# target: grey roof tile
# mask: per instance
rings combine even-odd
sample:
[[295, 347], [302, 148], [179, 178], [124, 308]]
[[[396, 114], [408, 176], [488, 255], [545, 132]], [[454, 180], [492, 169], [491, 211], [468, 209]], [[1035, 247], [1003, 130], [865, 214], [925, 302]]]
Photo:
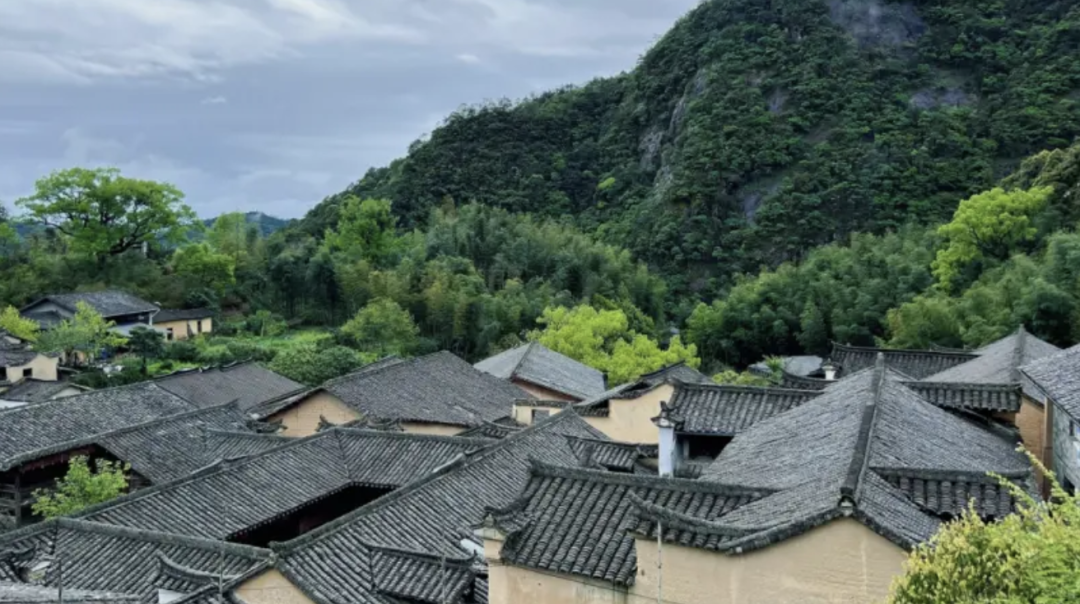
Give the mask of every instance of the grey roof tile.
[[1080, 344], [1052, 355], [1047, 356], [1023, 366], [1020, 371], [1028, 378], [1028, 382], [1049, 397], [1074, 420], [1080, 419]]
[[0, 394], [0, 398], [11, 401], [34, 402], [44, 402], [49, 400], [65, 389], [72, 388], [82, 391], [87, 391], [88, 389], [69, 382], [40, 380], [32, 378], [28, 378], [19, 382], [4, 392]]
[[990, 412], [1018, 412], [1021, 406], [1022, 392], [1019, 383], [941, 383], [922, 381], [920, 382], [905, 382], [905, 386], [940, 408]]
[[371, 576], [374, 548], [389, 548], [459, 559], [464, 553], [459, 544], [484, 517], [486, 508], [506, 506], [519, 494], [529, 479], [530, 458], [562, 465], [574, 465], [577, 459], [565, 437], [605, 438], [573, 413], [564, 412], [512, 435], [478, 453], [449, 466], [423, 480], [415, 482], [352, 513], [284, 545], [278, 552], [281, 559], [277, 567], [310, 597], [322, 602], [347, 601], [354, 604], [383, 604], [380, 594], [371, 586], [381, 579]]
[[605, 389], [605, 380], [602, 372], [561, 354], [551, 350], [537, 342], [532, 342], [504, 352], [474, 364], [477, 369], [503, 379], [517, 379], [581, 399], [586, 399], [601, 394]]
[[681, 385], [676, 386], [671, 402], [672, 419], [677, 422], [677, 430], [683, 433], [733, 436], [760, 421], [789, 410], [821, 394], [813, 391], [742, 386], [698, 385]]
[[155, 312], [159, 310], [158, 306], [126, 292], [115, 290], [103, 290], [105, 291], [78, 293], [58, 294], [50, 295], [23, 308], [23, 311], [32, 311], [33, 307], [43, 301], [50, 301], [75, 313], [77, 303], [84, 302], [93, 308], [106, 319], [126, 315]]
[[79, 516], [96, 522], [149, 529], [204, 538], [223, 539], [248, 531], [308, 503], [352, 485], [401, 487], [490, 442], [459, 438], [339, 429], [334, 429], [234, 462], [223, 463], [210, 467], [185, 479], [146, 489], [85, 511]]
[[132, 604], [140, 601], [139, 596], [128, 594], [120, 594], [102, 591], [78, 590], [65, 589], [61, 595], [59, 588], [20, 583], [0, 581], [0, 603], [7, 604], [51, 604], [62, 601], [69, 604]]
[[29, 347], [26, 343], [14, 343], [10, 342], [5, 338], [0, 338], [0, 368], [26, 365], [40, 354]]
[[410, 360], [387, 363], [375, 368], [365, 368], [358, 372], [327, 382], [322, 387], [361, 413], [381, 419], [442, 424], [455, 426], [474, 427], [505, 417], [511, 410], [514, 402], [524, 396], [521, 389], [505, 381], [480, 371], [447, 351]]
[[840, 366], [845, 375], [850, 375], [874, 366], [878, 354], [883, 354], [890, 369], [904, 374], [916, 380], [920, 380], [976, 358], [977, 354], [919, 350], [888, 349], [848, 346], [834, 343], [831, 360]]
[[69, 448], [74, 443], [123, 428], [195, 410], [196, 406], [151, 382], [87, 392], [80, 395], [0, 411], [0, 425], [4, 426], [4, 438], [0, 440], [0, 470], [5, 470], [24, 462]]
[[1019, 368], [1040, 359], [1060, 352], [1059, 348], [1032, 335], [1021, 327], [1018, 331], [974, 352], [979, 357], [924, 378], [926, 382], [976, 384], [1016, 384], [1021, 382]]
[[155, 380], [160, 387], [200, 406], [216, 406], [232, 401], [237, 401], [241, 409], [248, 410], [266, 402], [303, 390], [304, 386], [253, 362], [247, 362], [224, 367], [199, 369], [175, 373]]
[[162, 309], [154, 316], [153, 320], [155, 324], [175, 321], [196, 320], [211, 318], [216, 314], [213, 309], [205, 308], [199, 309]]
[[525, 425], [517, 421], [510, 416], [507, 416], [491, 422], [485, 421], [482, 425], [467, 430], [456, 435], [462, 437], [502, 439], [526, 427]]
[[[62, 581], [65, 590], [97, 590], [136, 595], [143, 602], [156, 602], [158, 587], [166, 585], [170, 579], [162, 574], [161, 556], [187, 568], [209, 574], [221, 573], [227, 576], [236, 576], [263, 565], [270, 559], [270, 551], [252, 547], [111, 526], [71, 519], [62, 518], [0, 536], [0, 552], [29, 552], [29, 556], [19, 562], [16, 569], [7, 564], [0, 564], [0, 581], [22, 581], [11, 571], [31, 568], [52, 560], [41, 582], [47, 587], [55, 587]], [[62, 560], [61, 570], [55, 560]]]
[[227, 460], [240, 459], [263, 453], [282, 446], [296, 442], [295, 438], [274, 434], [262, 434], [244, 431], [210, 429], [205, 432], [211, 457], [216, 460]]

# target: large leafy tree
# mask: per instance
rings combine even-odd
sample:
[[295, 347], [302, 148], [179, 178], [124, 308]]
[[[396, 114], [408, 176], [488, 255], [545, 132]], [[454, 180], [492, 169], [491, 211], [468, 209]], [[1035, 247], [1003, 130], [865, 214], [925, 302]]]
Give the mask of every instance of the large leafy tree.
[[189, 288], [210, 288], [220, 295], [230, 286], [235, 283], [235, 258], [227, 254], [215, 252], [207, 243], [197, 243], [180, 248], [174, 254], [172, 260], [172, 266], [178, 276], [182, 278]]
[[1080, 601], [1080, 508], [1080, 499], [1068, 493], [1049, 475], [1053, 484], [1051, 500], [1047, 503], [1035, 500], [1026, 492], [1003, 480], [1019, 503], [1019, 512], [994, 522], [984, 522], [972, 508], [957, 521], [944, 525], [938, 534], [911, 554], [904, 574], [894, 584], [889, 604], [1014, 604], [1059, 603]]
[[36, 500], [32, 507], [33, 511], [40, 516], [47, 518], [69, 515], [91, 506], [109, 501], [121, 495], [128, 487], [127, 472], [131, 471], [128, 465], [101, 459], [97, 460], [93, 471], [86, 456], [78, 456], [70, 459], [68, 472], [58, 482], [55, 490], [40, 489], [34, 492]]
[[665, 349], [656, 340], [631, 330], [626, 314], [620, 310], [598, 310], [587, 304], [572, 308], [560, 307], [546, 309], [538, 321], [545, 328], [530, 333], [530, 338], [538, 341], [551, 349], [605, 372], [612, 383], [623, 383], [668, 365], [684, 361], [695, 368], [700, 365], [695, 345], [684, 346], [679, 337], [674, 337]]
[[76, 353], [82, 353], [89, 359], [97, 358], [103, 350], [114, 348], [123, 345], [127, 340], [112, 330], [116, 323], [105, 319], [90, 306], [82, 301], [76, 304], [77, 311], [73, 317], [42, 333], [39, 338], [37, 348], [44, 352], [64, 353], [69, 360], [76, 358]]
[[144, 375], [146, 374], [149, 360], [163, 357], [165, 352], [165, 346], [163, 336], [159, 331], [146, 327], [138, 327], [132, 330], [128, 338], [127, 345], [129, 349], [140, 357], [142, 361], [142, 371]]
[[1054, 190], [1047, 188], [1007, 191], [997, 188], [974, 196], [961, 202], [951, 221], [937, 230], [946, 242], [938, 252], [933, 265], [934, 274], [942, 288], [950, 289], [972, 268], [979, 272], [982, 263], [1004, 261], [1021, 249], [1021, 245], [1034, 239], [1038, 231], [1033, 219], [1046, 205]]
[[19, 199], [16, 203], [27, 211], [32, 219], [61, 233], [69, 242], [74, 251], [91, 255], [101, 261], [148, 243], [162, 242], [179, 243], [197, 226], [195, 213], [183, 202], [183, 194], [175, 187], [169, 184], [123, 177], [116, 168], [73, 168], [54, 172], [38, 180], [33, 195]]
[[341, 331], [352, 339], [362, 351], [375, 354], [380, 357], [390, 355], [406, 355], [414, 352], [419, 343], [419, 330], [410, 313], [395, 302], [384, 297], [373, 301], [360, 310], [353, 318], [342, 327]]
[[18, 310], [13, 307], [9, 306], [0, 311], [0, 330], [5, 331], [15, 337], [23, 340], [32, 342], [38, 339], [40, 329], [38, 323], [32, 320], [26, 319], [21, 316]]
[[386, 266], [397, 248], [396, 219], [391, 211], [391, 204], [388, 200], [365, 199], [349, 196], [341, 204], [339, 221], [335, 229], [328, 230], [325, 235], [325, 242], [331, 250], [344, 252], [348, 258], [365, 260], [377, 266]]
[[357, 369], [361, 364], [361, 359], [357, 352], [347, 347], [338, 346], [322, 349], [315, 343], [306, 342], [294, 345], [279, 352], [270, 365], [270, 369], [293, 380], [312, 386], [316, 386]]

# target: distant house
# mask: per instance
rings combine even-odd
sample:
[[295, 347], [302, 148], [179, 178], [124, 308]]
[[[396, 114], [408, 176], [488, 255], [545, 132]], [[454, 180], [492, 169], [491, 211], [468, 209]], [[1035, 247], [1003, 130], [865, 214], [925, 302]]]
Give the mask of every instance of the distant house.
[[155, 328], [165, 333], [165, 337], [168, 341], [189, 339], [197, 335], [212, 333], [214, 312], [210, 309], [175, 310], [163, 309], [154, 316], [153, 323]]
[[901, 573], [909, 550], [929, 539], [944, 522], [958, 517], [970, 504], [983, 519], [997, 519], [1016, 510], [1012, 494], [986, 473], [994, 471], [1030, 493], [1035, 486], [1031, 468], [1007, 435], [960, 418], [923, 400], [902, 383], [906, 377], [879, 366], [850, 376], [819, 396], [738, 433], [717, 460], [707, 466], [697, 480], [647, 477], [534, 462], [530, 481], [517, 500], [502, 508], [490, 508], [480, 533], [489, 570], [489, 604], [525, 604], [611, 602], [626, 604], [657, 600], [683, 604], [738, 603], [871, 602], [886, 599], [892, 580]]
[[28, 379], [55, 382], [58, 378], [58, 358], [42, 354], [32, 349], [29, 344], [5, 332], [0, 331], [0, 398], [9, 399], [5, 394], [5, 389]]
[[604, 375], [598, 370], [551, 350], [537, 342], [531, 342], [478, 362], [474, 366], [478, 369], [497, 377], [511, 381], [537, 399], [549, 400], [582, 401], [599, 395], [606, 390]]
[[76, 395], [86, 392], [88, 388], [68, 382], [40, 380], [36, 378], [27, 378], [0, 393], [0, 398], [9, 401], [29, 403], [35, 403], [58, 399]]
[[301, 384], [274, 372], [255, 362], [246, 362], [224, 366], [180, 371], [154, 380], [158, 386], [202, 407], [215, 406], [234, 401], [242, 411], [246, 411], [265, 403], [303, 392], [306, 388]]
[[1032, 392], [1035, 400], [1043, 405], [1045, 410], [1044, 459], [1069, 491], [1075, 493], [1080, 485], [1080, 344], [1023, 366], [1020, 371], [1024, 378], [1025, 392]]
[[526, 393], [515, 385], [478, 370], [449, 352], [441, 352], [410, 360], [388, 358], [301, 394], [266, 404], [252, 410], [261, 419], [282, 423], [285, 436], [303, 437], [316, 433], [322, 424], [339, 425], [361, 420], [397, 422], [408, 433], [452, 435], [507, 417], [515, 401], [524, 397]]
[[104, 318], [116, 324], [115, 330], [125, 334], [135, 327], [142, 325], [152, 325], [154, 315], [161, 310], [158, 306], [125, 292], [116, 290], [106, 290], [97, 292], [63, 294], [46, 296], [22, 308], [20, 312], [24, 318], [36, 320], [43, 329], [48, 329], [74, 316], [77, 310], [77, 304], [81, 302], [88, 305]]

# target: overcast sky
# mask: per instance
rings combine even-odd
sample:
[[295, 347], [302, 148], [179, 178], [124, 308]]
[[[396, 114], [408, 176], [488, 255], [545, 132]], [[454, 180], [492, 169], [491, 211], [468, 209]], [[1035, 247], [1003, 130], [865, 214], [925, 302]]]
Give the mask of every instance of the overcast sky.
[[257, 210], [292, 218], [361, 176], [369, 167], [385, 165], [460, 105], [503, 97], [517, 98], [566, 83], [578, 83], [631, 68], [639, 55], [698, 0], [0, 0], [0, 199], [8, 204], [31, 191], [34, 180], [54, 169], [76, 166], [114, 165], [130, 176], [173, 182], [186, 193], [188, 203], [205, 217], [236, 210]]

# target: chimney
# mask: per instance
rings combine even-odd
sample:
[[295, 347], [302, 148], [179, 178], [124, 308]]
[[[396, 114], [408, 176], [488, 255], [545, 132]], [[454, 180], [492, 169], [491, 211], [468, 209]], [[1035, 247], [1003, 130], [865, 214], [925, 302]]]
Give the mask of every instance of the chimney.
[[829, 359], [822, 365], [822, 369], [824, 372], [825, 380], [830, 382], [836, 380], [837, 366]]
[[658, 442], [659, 448], [658, 470], [661, 477], [670, 477], [674, 475], [677, 459], [677, 450], [675, 432], [675, 423], [671, 417], [671, 410], [667, 404], [662, 402], [660, 416], [655, 420], [659, 430]]

